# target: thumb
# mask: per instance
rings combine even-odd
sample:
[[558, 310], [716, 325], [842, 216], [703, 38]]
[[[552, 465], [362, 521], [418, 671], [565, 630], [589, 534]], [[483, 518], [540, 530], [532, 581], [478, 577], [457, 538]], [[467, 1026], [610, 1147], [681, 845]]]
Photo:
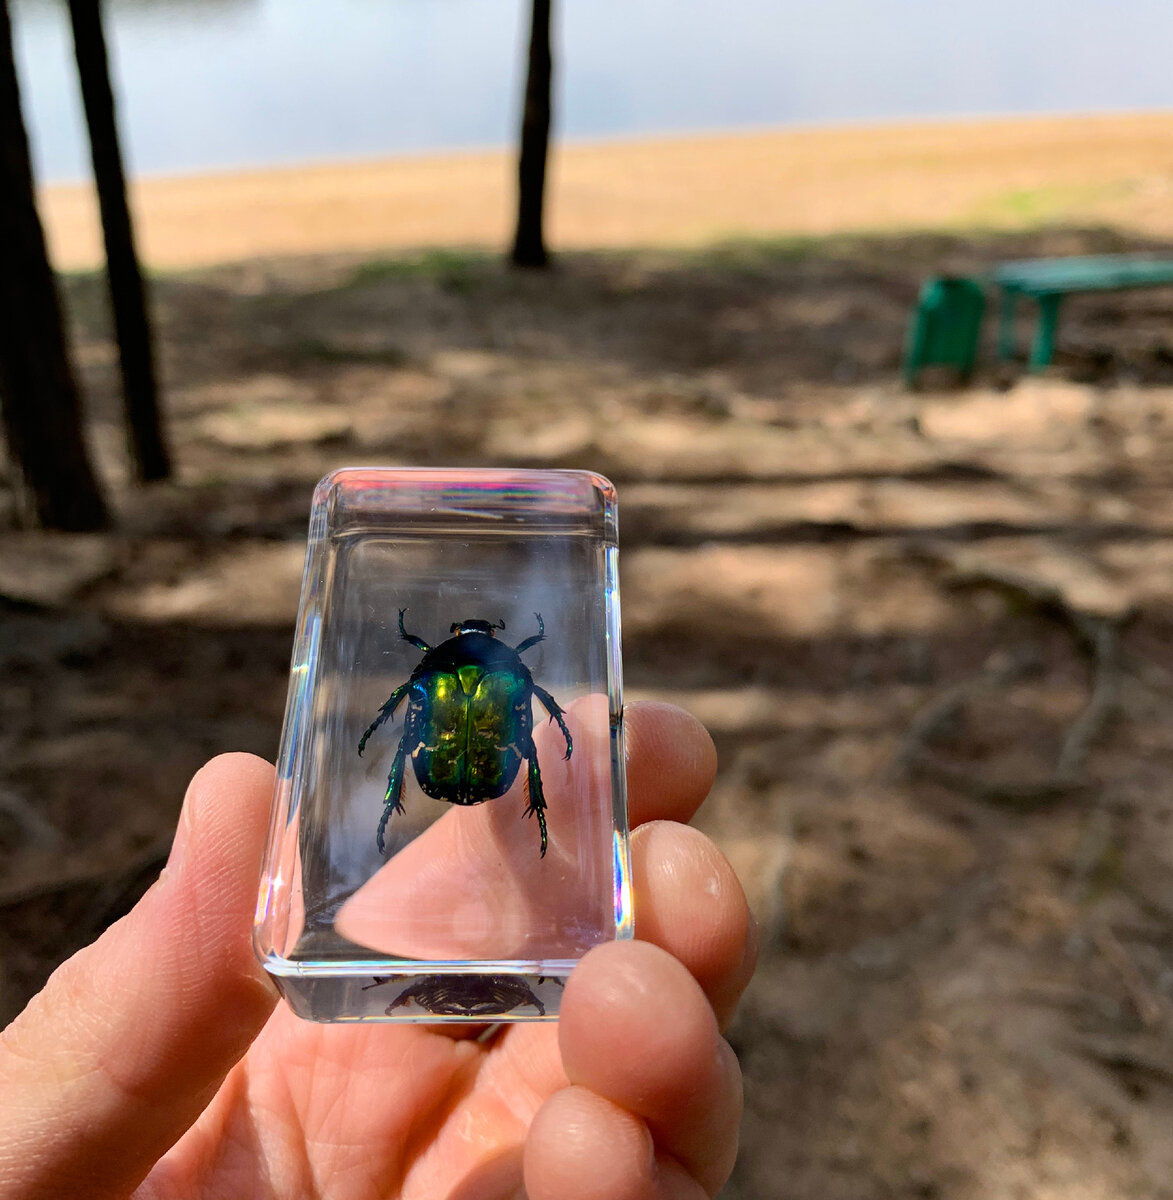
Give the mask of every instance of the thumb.
[[5, 1198], [79, 1194], [96, 1198], [125, 1196], [135, 1188], [157, 1159], [196, 1118], [267, 1019], [276, 998], [251, 950], [250, 933], [273, 778], [271, 765], [239, 753], [214, 759], [195, 776], [188, 790], [172, 852], [161, 878], [126, 917], [60, 967], [20, 1016], [0, 1036], [0, 1192]]

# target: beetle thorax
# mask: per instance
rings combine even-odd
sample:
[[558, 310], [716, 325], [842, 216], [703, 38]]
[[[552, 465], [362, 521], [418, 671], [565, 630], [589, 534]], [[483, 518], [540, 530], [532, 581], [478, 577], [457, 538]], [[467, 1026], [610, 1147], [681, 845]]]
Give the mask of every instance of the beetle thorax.
[[450, 632], [459, 635], [474, 633], [481, 633], [493, 637], [497, 628], [504, 629], [504, 621], [497, 626], [488, 621], [477, 619], [466, 619], [452, 624]]

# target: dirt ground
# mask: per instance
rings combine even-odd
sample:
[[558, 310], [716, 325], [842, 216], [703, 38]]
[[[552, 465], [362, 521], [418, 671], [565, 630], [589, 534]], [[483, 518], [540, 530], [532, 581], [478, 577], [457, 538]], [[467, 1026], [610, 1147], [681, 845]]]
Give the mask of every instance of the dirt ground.
[[727, 1198], [1030, 1200], [1173, 1197], [1173, 643], [1173, 290], [1073, 301], [1062, 325], [1060, 362], [1047, 378], [1001, 377], [989, 366], [967, 390], [904, 391], [897, 375], [907, 313], [923, 275], [1028, 255], [1142, 248], [1119, 235], [1064, 229], [1028, 235], [837, 238], [801, 244], [739, 243], [702, 252], [564, 256], [551, 274], [512, 274], [490, 257], [435, 253], [373, 262], [336, 256], [250, 263], [157, 280], [154, 293], [179, 481], [140, 493], [125, 487], [113, 352], [98, 279], [74, 278], [67, 288], [100, 460], [116, 491], [121, 524], [108, 538], [0, 533], [0, 1009], [9, 1017], [58, 961], [124, 910], [157, 873], [189, 774], [216, 751], [276, 753], [311, 485], [345, 463], [564, 465], [602, 470], [620, 487], [625, 667], [631, 695], [671, 698], [706, 720], [720, 748], [721, 775], [700, 820], [738, 866], [764, 930], [762, 964], [731, 1034], [747, 1074], [744, 1146]]

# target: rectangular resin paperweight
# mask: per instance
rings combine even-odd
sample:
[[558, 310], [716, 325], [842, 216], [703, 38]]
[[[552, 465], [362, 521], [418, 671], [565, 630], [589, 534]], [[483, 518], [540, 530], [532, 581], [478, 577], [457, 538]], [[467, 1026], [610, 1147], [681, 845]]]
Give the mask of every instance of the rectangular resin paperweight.
[[615, 492], [608, 480], [588, 472], [351, 468], [328, 475], [315, 491], [272, 816], [253, 936], [258, 955], [297, 1015], [317, 1021], [489, 1021], [555, 1018], [567, 974], [594, 944], [632, 934], [623, 742]]

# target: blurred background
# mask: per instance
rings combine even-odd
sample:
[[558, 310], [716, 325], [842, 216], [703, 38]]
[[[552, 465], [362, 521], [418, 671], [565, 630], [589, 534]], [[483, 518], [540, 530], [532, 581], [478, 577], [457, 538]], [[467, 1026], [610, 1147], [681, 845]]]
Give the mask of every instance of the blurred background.
[[[901, 374], [909, 322], [927, 277], [990, 278], [1007, 261], [1091, 255], [1173, 257], [1173, 8], [1156, 0], [958, 0], [722, 0], [335, 0], [4, 0], [0, 5], [0, 385], [6, 442], [0, 477], [0, 1016], [11, 1018], [57, 963], [129, 908], [161, 868], [187, 779], [213, 753], [276, 753], [312, 486], [345, 464], [570, 466], [603, 471], [619, 486], [628, 696], [665, 698], [692, 710], [714, 732], [722, 771], [698, 822], [733, 859], [763, 928], [762, 966], [731, 1031], [748, 1079], [743, 1151], [726, 1197], [1087, 1198], [1173, 1196], [1173, 873], [1173, 542], [1173, 287], [1088, 291], [1065, 298], [1056, 352], [1045, 371], [995, 357], [993, 289], [970, 379], [929, 370], [911, 390]], [[1024, 351], [1037, 315], [1024, 303], [1013, 328]]]

